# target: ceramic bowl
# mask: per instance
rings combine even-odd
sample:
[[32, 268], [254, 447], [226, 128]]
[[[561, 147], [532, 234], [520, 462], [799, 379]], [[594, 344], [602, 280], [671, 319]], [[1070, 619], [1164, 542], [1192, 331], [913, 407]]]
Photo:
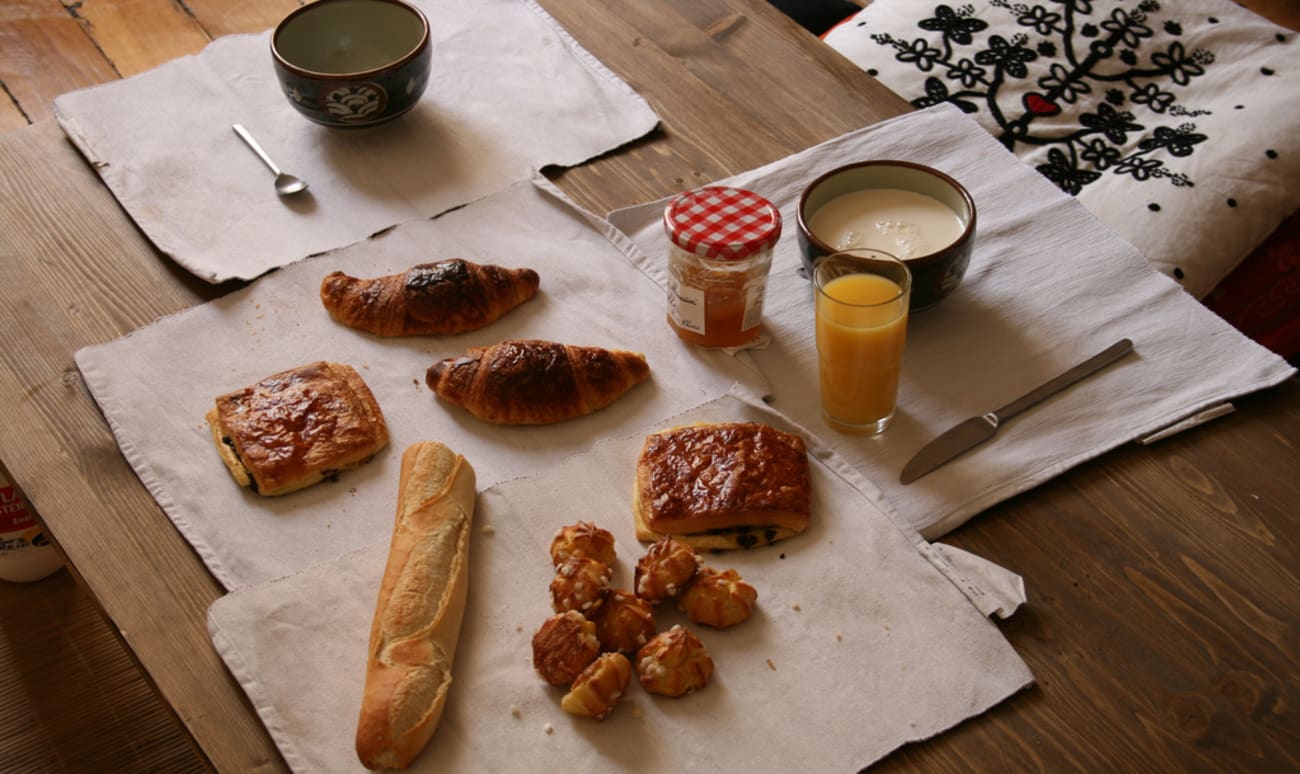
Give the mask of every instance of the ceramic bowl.
[[929, 307], [949, 295], [960, 283], [968, 267], [976, 229], [976, 205], [968, 192], [958, 181], [934, 168], [911, 162], [888, 160], [853, 163], [824, 173], [807, 186], [801, 195], [797, 217], [797, 234], [806, 273], [810, 278], [817, 261], [835, 251], [855, 247], [870, 247], [889, 252], [905, 262], [912, 274], [911, 310]]
[[311, 121], [330, 127], [356, 128], [373, 126], [396, 118], [415, 106], [426, 88], [430, 72], [431, 52], [429, 22], [420, 10], [400, 0], [319, 0], [294, 10], [277, 25], [270, 41], [274, 65], [281, 88], [292, 106]]

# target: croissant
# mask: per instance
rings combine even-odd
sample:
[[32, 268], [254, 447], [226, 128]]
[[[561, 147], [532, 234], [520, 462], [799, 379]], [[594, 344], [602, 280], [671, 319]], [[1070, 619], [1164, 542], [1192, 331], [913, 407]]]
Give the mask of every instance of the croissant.
[[324, 277], [320, 290], [322, 302], [333, 318], [342, 324], [381, 336], [399, 336], [429, 334], [456, 334], [484, 327], [533, 297], [540, 285], [536, 271], [478, 264], [455, 258], [414, 266], [405, 272], [371, 279], [359, 279], [337, 271]]
[[609, 405], [634, 386], [649, 378], [650, 370], [643, 354], [628, 351], [569, 345], [541, 340], [507, 340], [491, 346], [471, 348], [463, 357], [445, 359], [432, 365], [427, 371], [426, 382], [440, 397], [487, 422], [510, 425], [531, 425], [552, 423], [588, 414]]

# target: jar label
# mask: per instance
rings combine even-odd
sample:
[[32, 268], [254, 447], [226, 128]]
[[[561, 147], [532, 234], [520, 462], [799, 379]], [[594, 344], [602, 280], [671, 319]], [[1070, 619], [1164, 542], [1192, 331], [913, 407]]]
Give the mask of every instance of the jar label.
[[13, 486], [0, 486], [0, 533], [15, 532], [24, 530], [36, 524], [35, 518], [29, 511], [24, 500], [18, 491]]
[[667, 301], [671, 318], [678, 327], [684, 330], [702, 335], [706, 334], [705, 317], [705, 294], [703, 290], [684, 284], [676, 277], [670, 274], [668, 281], [668, 296]]

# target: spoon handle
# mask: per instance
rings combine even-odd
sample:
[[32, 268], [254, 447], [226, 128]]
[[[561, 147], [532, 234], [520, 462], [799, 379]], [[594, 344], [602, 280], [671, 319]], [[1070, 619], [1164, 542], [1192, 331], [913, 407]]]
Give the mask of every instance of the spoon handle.
[[241, 124], [233, 124], [232, 128], [269, 168], [277, 176], [281, 174], [281, 171], [268, 155]]

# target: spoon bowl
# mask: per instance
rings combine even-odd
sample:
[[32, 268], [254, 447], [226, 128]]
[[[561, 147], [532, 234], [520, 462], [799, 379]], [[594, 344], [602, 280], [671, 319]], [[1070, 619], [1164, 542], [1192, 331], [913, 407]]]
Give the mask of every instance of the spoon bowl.
[[285, 196], [297, 193], [307, 189], [308, 185], [305, 181], [293, 175], [282, 172], [274, 178], [274, 187], [279, 195]]
[[291, 174], [286, 173], [281, 170], [259, 144], [241, 124], [235, 124], [231, 126], [236, 133], [257, 155], [275, 176], [274, 185], [276, 192], [281, 196], [287, 196], [298, 193], [307, 189], [308, 185], [305, 181]]

